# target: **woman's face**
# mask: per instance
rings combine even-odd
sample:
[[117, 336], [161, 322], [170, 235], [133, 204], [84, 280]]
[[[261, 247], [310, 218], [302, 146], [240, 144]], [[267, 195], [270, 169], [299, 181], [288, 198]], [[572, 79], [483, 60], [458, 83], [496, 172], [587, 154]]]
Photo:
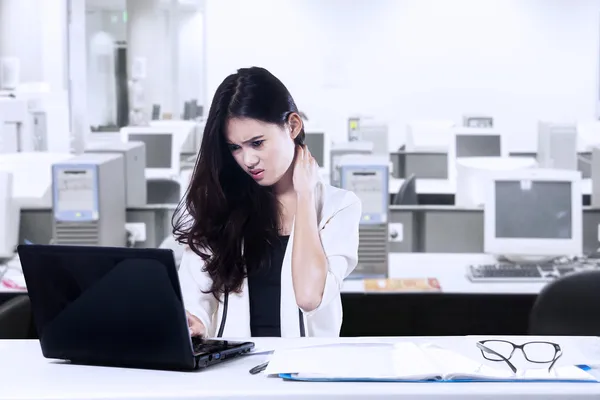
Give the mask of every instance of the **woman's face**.
[[233, 118], [228, 121], [225, 138], [231, 152], [238, 165], [261, 186], [271, 186], [278, 182], [288, 170], [294, 159], [295, 151], [294, 139], [297, 135], [296, 130], [291, 126], [280, 127], [277, 125], [246, 118]]

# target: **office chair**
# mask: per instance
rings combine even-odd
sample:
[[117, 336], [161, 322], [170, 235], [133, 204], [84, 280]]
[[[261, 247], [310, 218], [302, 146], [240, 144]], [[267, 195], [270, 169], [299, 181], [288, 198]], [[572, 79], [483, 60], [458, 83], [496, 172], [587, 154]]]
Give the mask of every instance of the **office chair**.
[[27, 295], [18, 295], [0, 305], [0, 339], [27, 339], [32, 338], [33, 327], [32, 324], [32, 315], [31, 311], [30, 300]]
[[400, 187], [398, 193], [394, 197], [393, 201], [393, 205], [418, 205], [418, 202], [416, 190], [416, 174], [411, 174], [403, 183]]
[[540, 293], [532, 309], [529, 320], [529, 335], [559, 335], [582, 336], [600, 336], [600, 270], [571, 273], [548, 284]]

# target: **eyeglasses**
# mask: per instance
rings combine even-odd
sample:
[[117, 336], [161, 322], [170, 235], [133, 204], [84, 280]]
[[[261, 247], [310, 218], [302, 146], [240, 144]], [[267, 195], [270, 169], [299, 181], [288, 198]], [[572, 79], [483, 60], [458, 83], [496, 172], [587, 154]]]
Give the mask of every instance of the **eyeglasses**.
[[536, 341], [528, 342], [518, 345], [509, 341], [501, 340], [486, 340], [477, 342], [477, 346], [481, 351], [484, 358], [491, 361], [505, 361], [515, 374], [518, 370], [509, 360], [513, 355], [516, 349], [521, 350], [526, 360], [533, 363], [539, 363], [543, 364], [550, 363], [548, 370], [549, 372], [556, 362], [562, 355], [562, 351], [560, 345], [552, 342]]

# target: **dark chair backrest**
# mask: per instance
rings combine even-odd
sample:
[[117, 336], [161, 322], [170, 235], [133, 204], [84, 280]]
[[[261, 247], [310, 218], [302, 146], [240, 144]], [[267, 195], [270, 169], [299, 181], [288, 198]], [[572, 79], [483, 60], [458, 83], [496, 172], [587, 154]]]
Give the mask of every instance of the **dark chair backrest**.
[[32, 338], [32, 334], [34, 331], [32, 321], [32, 315], [30, 301], [29, 297], [26, 295], [18, 295], [5, 302], [0, 305], [0, 339], [27, 339]]
[[539, 295], [531, 311], [529, 322], [529, 334], [540, 335], [600, 336], [600, 270], [592, 270], [572, 273], [558, 279], [546, 285]]
[[418, 200], [416, 190], [416, 174], [411, 174], [403, 183], [400, 187], [398, 193], [394, 197], [393, 201], [393, 205], [418, 205]]

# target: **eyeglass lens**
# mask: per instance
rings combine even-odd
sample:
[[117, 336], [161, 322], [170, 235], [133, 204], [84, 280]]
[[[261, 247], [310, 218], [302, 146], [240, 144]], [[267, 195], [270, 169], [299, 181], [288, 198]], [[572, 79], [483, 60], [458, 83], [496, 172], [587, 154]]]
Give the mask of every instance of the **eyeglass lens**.
[[[523, 345], [522, 349], [526, 360], [535, 363], [549, 363], [553, 361], [556, 355], [556, 349], [554, 344], [546, 342], [530, 342]], [[484, 346], [498, 353], [508, 359], [510, 359], [514, 352], [515, 348], [512, 343], [505, 341], [492, 341], [483, 342]], [[483, 354], [486, 359], [494, 361], [501, 361], [503, 359], [494, 354], [484, 352]]]

